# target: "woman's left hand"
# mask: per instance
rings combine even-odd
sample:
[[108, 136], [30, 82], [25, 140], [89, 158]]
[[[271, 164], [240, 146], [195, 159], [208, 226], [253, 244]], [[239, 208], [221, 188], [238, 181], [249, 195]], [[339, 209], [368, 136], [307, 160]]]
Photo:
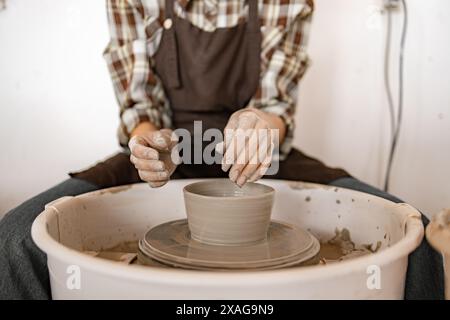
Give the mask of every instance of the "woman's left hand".
[[283, 140], [286, 128], [284, 122], [279, 116], [272, 114], [253, 108], [247, 108], [235, 112], [230, 118], [224, 132], [224, 137], [222, 167], [223, 172], [229, 171], [229, 179], [241, 187], [248, 181], [253, 182], [259, 179], [265, 174], [271, 163], [275, 143], [279, 143]]

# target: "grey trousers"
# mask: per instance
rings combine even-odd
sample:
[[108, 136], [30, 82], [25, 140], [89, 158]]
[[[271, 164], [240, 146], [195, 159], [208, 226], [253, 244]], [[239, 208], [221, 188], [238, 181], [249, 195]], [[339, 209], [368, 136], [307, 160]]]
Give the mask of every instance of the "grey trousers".
[[[27, 201], [9, 212], [0, 222], [0, 299], [51, 299], [50, 286], [45, 254], [37, 248], [31, 238], [30, 230], [32, 223], [37, 215], [44, 210], [44, 205], [62, 196], [73, 196], [98, 189], [95, 185], [75, 178], [71, 178]], [[442, 261], [441, 255], [434, 251], [425, 240], [418, 249], [410, 255], [405, 292], [405, 299], [444, 299], [444, 281]], [[372, 194], [397, 202], [402, 202], [394, 197], [353, 178], [342, 178], [331, 183], [331, 185], [357, 190]], [[428, 224], [428, 220], [423, 216], [424, 225]]]

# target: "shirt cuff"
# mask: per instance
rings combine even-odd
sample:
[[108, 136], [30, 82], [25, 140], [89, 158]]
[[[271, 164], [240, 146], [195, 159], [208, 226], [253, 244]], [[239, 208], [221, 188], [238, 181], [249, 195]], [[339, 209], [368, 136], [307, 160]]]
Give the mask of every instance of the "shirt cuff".
[[161, 113], [157, 108], [153, 108], [148, 102], [144, 102], [135, 104], [132, 108], [128, 108], [123, 111], [120, 118], [120, 125], [117, 133], [119, 142], [122, 147], [127, 147], [132, 131], [140, 124], [144, 122], [150, 122], [159, 129], [166, 126], [165, 122]]

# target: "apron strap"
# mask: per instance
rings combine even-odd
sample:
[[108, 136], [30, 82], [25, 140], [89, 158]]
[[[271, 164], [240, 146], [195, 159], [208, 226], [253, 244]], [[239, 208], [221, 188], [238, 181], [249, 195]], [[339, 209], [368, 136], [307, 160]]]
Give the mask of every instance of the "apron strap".
[[[260, 27], [260, 22], [258, 8], [258, 0], [248, 0], [249, 9], [247, 27], [248, 39], [247, 47], [248, 45], [248, 53], [250, 57], [248, 63], [250, 64], [248, 67], [251, 73], [257, 75], [259, 80], [261, 64], [260, 66], [261, 58], [261, 47], [262, 37]], [[254, 90], [256, 91], [258, 87], [258, 84]]]
[[178, 52], [176, 36], [175, 32], [174, 19], [174, 0], [165, 0], [165, 20], [163, 24], [165, 35], [167, 38], [167, 43], [169, 47], [167, 51], [166, 60], [166, 67], [168, 68], [168, 72], [169, 76], [167, 80], [167, 85], [172, 88], [179, 88], [181, 84], [180, 79], [178, 64]]
[[165, 18], [168, 19], [172, 19], [174, 14], [174, 0], [165, 0]]
[[[174, 4], [174, 0], [165, 0], [165, 19], [163, 23], [164, 31], [166, 34], [168, 47], [166, 58], [166, 64], [169, 76], [167, 80], [167, 85], [172, 88], [179, 88], [181, 85], [178, 62], [178, 51], [174, 23], [175, 23]], [[248, 0], [249, 8], [249, 13], [247, 25], [247, 31], [256, 36], [250, 40], [250, 44], [252, 56], [260, 54], [260, 44], [261, 40], [259, 15], [258, 8], [258, 0]]]
[[254, 32], [259, 33], [260, 31], [260, 25], [258, 7], [258, 0], [248, 0], [249, 7], [248, 26], [248, 31], [250, 32]]

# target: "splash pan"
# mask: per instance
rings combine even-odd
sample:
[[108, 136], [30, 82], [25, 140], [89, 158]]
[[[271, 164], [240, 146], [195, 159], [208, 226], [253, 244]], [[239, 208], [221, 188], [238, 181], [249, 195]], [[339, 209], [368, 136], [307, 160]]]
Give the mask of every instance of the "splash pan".
[[380, 249], [376, 253], [332, 264], [259, 271], [201, 271], [155, 266], [128, 265], [87, 255], [84, 251], [98, 251], [128, 242], [135, 242], [143, 238], [146, 232], [157, 225], [186, 218], [182, 192], [184, 186], [197, 180], [172, 181], [161, 189], [150, 189], [145, 183], [102, 190], [73, 197], [64, 197], [47, 205], [45, 209], [36, 219], [32, 228], [32, 236], [37, 245], [47, 254], [53, 298], [58, 299], [402, 299], [403, 295], [408, 256], [420, 243], [423, 237], [423, 228], [418, 211], [407, 204], [398, 204], [370, 195], [345, 189], [306, 183], [269, 180], [263, 182], [276, 190], [272, 219], [297, 226], [307, 230], [322, 242], [334, 237], [336, 230], [348, 229], [354, 243]]

